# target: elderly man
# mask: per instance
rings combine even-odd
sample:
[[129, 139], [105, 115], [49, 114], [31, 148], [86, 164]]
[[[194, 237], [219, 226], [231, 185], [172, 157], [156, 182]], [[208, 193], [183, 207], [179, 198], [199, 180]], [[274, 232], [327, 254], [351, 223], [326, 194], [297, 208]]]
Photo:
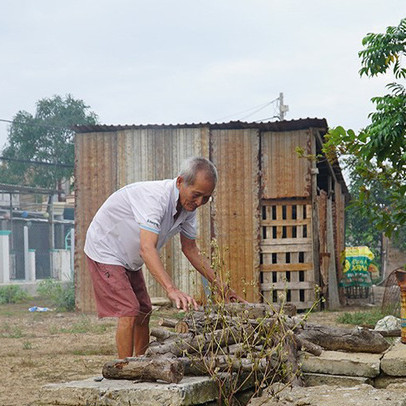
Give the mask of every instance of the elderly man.
[[[144, 263], [155, 279], [159, 282], [178, 309], [197, 308], [197, 303], [192, 297], [177, 288], [164, 268], [159, 256], [159, 250], [169, 238], [179, 232], [183, 252], [190, 262], [206, 279], [216, 284], [219, 289], [228, 289], [217, 280], [208, 260], [202, 256], [196, 244], [196, 209], [209, 201], [217, 181], [217, 169], [208, 159], [193, 156], [185, 162], [179, 176], [174, 179], [134, 183], [126, 186], [112, 194], [99, 209], [89, 227], [84, 248], [93, 283], [99, 317], [118, 317], [116, 340], [119, 358], [144, 354], [149, 344], [149, 317], [151, 310], [151, 303], [145, 284], [141, 269]], [[230, 289], [226, 291], [229, 300], [242, 300]]]

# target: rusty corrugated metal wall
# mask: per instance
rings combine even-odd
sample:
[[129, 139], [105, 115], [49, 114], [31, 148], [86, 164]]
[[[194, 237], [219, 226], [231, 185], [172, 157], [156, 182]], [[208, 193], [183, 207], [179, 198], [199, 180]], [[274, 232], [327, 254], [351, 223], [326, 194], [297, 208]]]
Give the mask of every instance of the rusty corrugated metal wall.
[[87, 229], [94, 215], [107, 196], [114, 192], [117, 187], [117, 134], [113, 132], [82, 134], [76, 136], [75, 145], [75, 222], [76, 226], [75, 239], [75, 263], [76, 305], [79, 310], [87, 312], [94, 311], [94, 299], [92, 283], [86, 271], [86, 265], [83, 250]]
[[260, 298], [258, 294], [259, 258], [258, 254], [259, 248], [259, 162], [258, 158], [259, 148], [259, 132], [255, 129], [237, 129], [233, 130], [212, 130], [212, 160], [219, 172], [219, 181], [214, 195], [213, 218], [213, 236], [217, 239], [224, 262], [224, 269], [229, 272], [231, 286], [250, 301], [256, 301]]
[[310, 131], [306, 130], [301, 131], [279, 132], [263, 132], [261, 139], [262, 167], [262, 198], [271, 199], [275, 199], [297, 197], [309, 197], [311, 194], [311, 176], [310, 171], [311, 165], [309, 160], [305, 158], [299, 158], [295, 148], [301, 147], [307, 155], [312, 153], [312, 137]]

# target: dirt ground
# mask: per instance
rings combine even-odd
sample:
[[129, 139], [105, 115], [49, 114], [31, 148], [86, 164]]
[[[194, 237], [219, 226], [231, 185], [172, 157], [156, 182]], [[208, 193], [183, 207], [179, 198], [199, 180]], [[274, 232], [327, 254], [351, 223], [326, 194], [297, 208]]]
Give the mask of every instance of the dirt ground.
[[[0, 375], [2, 381], [0, 387], [0, 406], [22, 406], [33, 405], [38, 399], [38, 391], [44, 384], [84, 379], [101, 375], [101, 369], [105, 362], [116, 358], [115, 339], [116, 319], [99, 319], [94, 315], [87, 315], [71, 313], [43, 312], [29, 312], [28, 308], [34, 305], [41, 306], [48, 305], [34, 300], [25, 304], [0, 305]], [[309, 315], [311, 321], [333, 325], [337, 325], [336, 320], [338, 312], [320, 312]], [[162, 308], [155, 311], [151, 324], [156, 324], [157, 318], [176, 316], [175, 310]], [[342, 311], [357, 310], [356, 308], [347, 309]]]

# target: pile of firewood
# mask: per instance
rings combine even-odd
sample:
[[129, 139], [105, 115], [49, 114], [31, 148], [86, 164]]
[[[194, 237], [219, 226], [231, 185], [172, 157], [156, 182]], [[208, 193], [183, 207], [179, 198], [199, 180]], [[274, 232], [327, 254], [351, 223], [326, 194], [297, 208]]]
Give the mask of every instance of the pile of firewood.
[[294, 385], [303, 385], [298, 364], [298, 351], [306, 351], [318, 356], [324, 350], [339, 350], [355, 352], [381, 353], [389, 347], [388, 342], [378, 333], [372, 330], [359, 328], [343, 329], [306, 323], [304, 319], [296, 315], [296, 309], [291, 305], [276, 308], [263, 304], [247, 304], [234, 303], [225, 305], [208, 307], [202, 311], [194, 311], [187, 314], [183, 320], [173, 320], [163, 319], [159, 322], [160, 327], [151, 329], [151, 336], [156, 337], [144, 356], [111, 361], [103, 366], [103, 377], [111, 379], [125, 379], [149, 381], [161, 380], [172, 383], [179, 383], [184, 375], [211, 375], [215, 372], [257, 373], [263, 376], [272, 374]]

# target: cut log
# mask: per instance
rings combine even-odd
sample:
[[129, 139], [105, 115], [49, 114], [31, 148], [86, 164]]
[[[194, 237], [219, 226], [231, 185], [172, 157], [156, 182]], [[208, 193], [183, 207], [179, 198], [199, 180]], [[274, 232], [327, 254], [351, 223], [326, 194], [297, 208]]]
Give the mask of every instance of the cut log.
[[[277, 363], [271, 358], [260, 358], [254, 359], [242, 358], [231, 360], [225, 356], [218, 356], [214, 357], [204, 357], [200, 359], [195, 359], [187, 357], [178, 358], [178, 360], [182, 362], [185, 376], [215, 375], [219, 372], [224, 372], [229, 373], [233, 372], [253, 374], [267, 374], [276, 367]], [[295, 375], [290, 382], [292, 386], [303, 386], [303, 380]]]
[[170, 383], [178, 383], [182, 380], [184, 372], [183, 363], [176, 359], [164, 358], [155, 358], [142, 356], [140, 357], [130, 357], [123, 359], [110, 361], [104, 364], [102, 371], [103, 377], [109, 379], [126, 379], [131, 380], [154, 381], [161, 380]]
[[156, 338], [157, 338], [157, 340], [161, 342], [171, 338], [179, 336], [174, 332], [172, 332], [163, 328], [152, 327], [150, 330], [150, 335]]
[[178, 333], [187, 333], [192, 330], [189, 326], [189, 324], [185, 321], [180, 321], [176, 323], [175, 328], [175, 332]]
[[298, 362], [298, 352], [297, 343], [295, 342], [293, 337], [294, 335], [293, 331], [290, 331], [288, 335], [284, 339], [284, 348], [286, 352], [286, 357], [288, 368], [286, 368], [286, 380], [291, 383], [292, 386], [300, 386], [300, 387], [304, 386], [304, 380], [303, 380]]
[[351, 352], [381, 353], [388, 349], [390, 345], [381, 334], [372, 330], [360, 328], [349, 329], [337, 328], [328, 326], [312, 324], [305, 324], [303, 330], [299, 331], [297, 336], [320, 346], [327, 350], [339, 350]]
[[163, 327], [167, 327], [174, 328], [176, 325], [178, 321], [173, 319], [163, 318], [161, 318], [158, 322], [159, 325]]
[[194, 336], [191, 334], [184, 334], [179, 337], [164, 343], [147, 349], [146, 356], [152, 356], [171, 353], [175, 356], [182, 356], [186, 353], [193, 353], [198, 352], [202, 353], [207, 350], [215, 350], [226, 345], [230, 345], [240, 341], [242, 339], [244, 332], [243, 330], [232, 327], [226, 330], [216, 330], [208, 334], [202, 334]]
[[[291, 317], [297, 314], [297, 309], [293, 304], [287, 303], [282, 306], [278, 305], [272, 306], [262, 303], [227, 303], [219, 308], [220, 310], [224, 306], [224, 310], [231, 316], [237, 316], [254, 319], [258, 318], [267, 317], [273, 315], [275, 312], [282, 313], [287, 316]], [[214, 313], [216, 313], [216, 309], [214, 309]]]
[[222, 372], [231, 372], [235, 371], [252, 372], [263, 372], [272, 367], [271, 365], [272, 361], [267, 360], [264, 358], [253, 361], [246, 358], [240, 358], [231, 360], [225, 356], [218, 356], [214, 357], [205, 357], [197, 359], [186, 357], [177, 358], [182, 362], [185, 376], [189, 375], [193, 376], [206, 375], [210, 372], [214, 374], [215, 371]]
[[[242, 314], [232, 316], [226, 312], [218, 314], [214, 313], [192, 312], [187, 315], [183, 320], [178, 322], [175, 326], [175, 331], [179, 333], [185, 333], [192, 332], [196, 334], [211, 331], [233, 327], [245, 329], [247, 325], [254, 327], [259, 327], [262, 329], [272, 329], [276, 323], [285, 325], [287, 329], [294, 329], [299, 326], [299, 323], [295, 323], [291, 318], [285, 315], [279, 318], [275, 315], [267, 318], [259, 317], [254, 319], [247, 317], [253, 314]], [[236, 314], [236, 308], [232, 309], [231, 314]], [[259, 310], [256, 308], [254, 314]], [[260, 310], [262, 313], [262, 306]]]
[[316, 356], [320, 356], [322, 352], [323, 348], [322, 347], [307, 340], [302, 337], [299, 336], [301, 335], [296, 335], [295, 338], [297, 344], [298, 350], [302, 350], [310, 353]]
[[372, 330], [380, 334], [384, 337], [401, 337], [401, 330], [399, 329], [395, 329], [397, 330], [387, 330], [389, 331], [381, 330]]

